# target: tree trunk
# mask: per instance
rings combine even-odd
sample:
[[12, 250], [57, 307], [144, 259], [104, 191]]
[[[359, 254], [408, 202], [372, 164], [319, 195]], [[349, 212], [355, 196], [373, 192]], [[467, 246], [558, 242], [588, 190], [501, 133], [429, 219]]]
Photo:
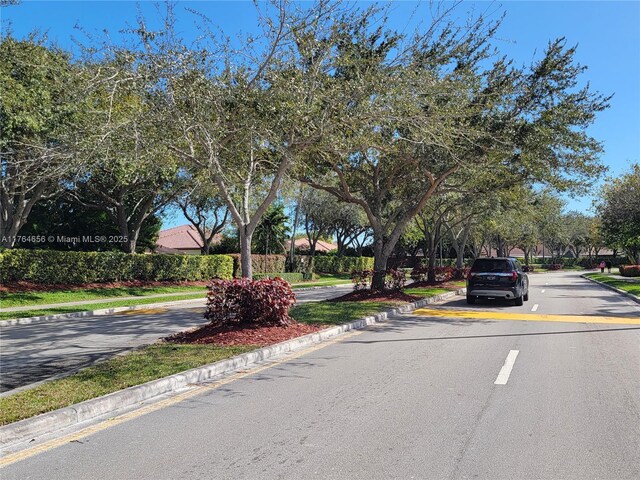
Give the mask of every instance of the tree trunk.
[[249, 226], [245, 225], [239, 228], [240, 238], [240, 253], [241, 273], [241, 277], [251, 279], [253, 275], [252, 270], [251, 254], [252, 233], [247, 232]]
[[21, 229], [26, 223], [32, 208], [38, 200], [42, 198], [41, 192], [32, 198], [26, 201], [24, 198], [13, 199], [16, 205], [6, 204], [1, 205], [0, 214], [0, 246], [7, 248], [14, 248], [16, 237]]
[[387, 265], [388, 255], [385, 256], [384, 247], [384, 243], [382, 235], [376, 235], [374, 242], [374, 271], [371, 285], [371, 289], [380, 291], [384, 289], [385, 277]]
[[292, 227], [292, 232], [290, 238], [289, 264], [289, 268], [291, 272], [295, 272], [295, 237], [299, 219], [300, 205], [300, 200], [297, 201], [295, 210], [294, 219]]

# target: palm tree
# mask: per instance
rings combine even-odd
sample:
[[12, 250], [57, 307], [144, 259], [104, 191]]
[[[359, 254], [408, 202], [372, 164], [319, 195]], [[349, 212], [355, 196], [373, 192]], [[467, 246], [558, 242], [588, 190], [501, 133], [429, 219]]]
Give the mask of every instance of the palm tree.
[[255, 251], [264, 251], [265, 255], [272, 254], [282, 254], [285, 250], [285, 241], [289, 233], [289, 229], [286, 224], [288, 218], [284, 211], [284, 204], [277, 204], [271, 206], [265, 214], [256, 228], [253, 238]]

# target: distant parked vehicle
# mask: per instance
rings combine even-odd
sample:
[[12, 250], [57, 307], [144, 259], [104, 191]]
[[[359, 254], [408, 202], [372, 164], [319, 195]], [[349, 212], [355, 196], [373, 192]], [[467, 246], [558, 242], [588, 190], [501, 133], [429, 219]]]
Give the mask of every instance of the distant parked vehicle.
[[528, 301], [529, 293], [529, 280], [520, 263], [514, 258], [505, 257], [503, 258], [479, 258], [474, 261], [467, 279], [467, 304], [474, 304], [476, 300], [480, 298], [514, 300], [515, 305], [522, 306], [524, 301]]

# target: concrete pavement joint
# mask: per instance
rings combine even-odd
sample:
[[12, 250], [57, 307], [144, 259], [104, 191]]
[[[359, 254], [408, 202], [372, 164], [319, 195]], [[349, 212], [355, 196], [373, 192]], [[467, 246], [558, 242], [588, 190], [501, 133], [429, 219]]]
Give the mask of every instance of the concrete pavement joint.
[[[347, 323], [236, 356], [231, 358], [111, 393], [107, 395], [0, 427], [0, 444], [4, 450], [47, 434], [107, 415], [113, 415], [135, 405], [165, 394], [178, 391], [194, 384], [201, 384], [218, 376], [252, 366], [276, 356], [297, 351], [305, 347], [322, 343], [351, 331], [361, 329], [381, 321], [399, 313], [408, 313], [429, 304], [441, 301], [467, 292], [465, 288], [442, 294], [397, 307]], [[1, 465], [5, 464], [3, 459]]]
[[625, 296], [629, 298], [636, 303], [640, 303], [640, 298], [630, 293], [612, 286], [592, 278], [588, 277], [583, 274], [581, 277], [591, 281], [600, 285], [608, 289], [612, 290]]

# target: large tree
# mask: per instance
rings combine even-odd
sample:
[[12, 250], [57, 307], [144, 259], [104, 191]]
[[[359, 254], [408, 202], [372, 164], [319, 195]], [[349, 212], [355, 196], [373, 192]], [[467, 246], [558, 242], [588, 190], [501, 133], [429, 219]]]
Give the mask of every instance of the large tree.
[[197, 51], [182, 49], [177, 57], [182, 61], [182, 73], [171, 77], [168, 83], [172, 93], [171, 115], [179, 138], [170, 148], [196, 167], [207, 171], [215, 183], [239, 231], [242, 277], [251, 277], [251, 246], [254, 233], [262, 218], [276, 198], [283, 181], [300, 153], [323, 137], [324, 118], [322, 113], [327, 107], [319, 95], [321, 84], [318, 79], [330, 67], [326, 60], [331, 54], [330, 45], [310, 44], [308, 39], [331, 34], [330, 14], [338, 7], [332, 2], [319, 2], [300, 8], [285, 2], [279, 2], [267, 9], [260, 25], [264, 29], [260, 35], [244, 39], [241, 52], [228, 43], [222, 44], [206, 34], [202, 38], [209, 42]]
[[6, 247], [14, 246], [16, 236], [27, 221], [30, 213], [36, 203], [57, 195], [62, 188], [61, 180], [74, 172], [73, 151], [69, 143], [70, 132], [73, 128], [76, 113], [81, 104], [79, 95], [82, 76], [78, 68], [70, 64], [70, 56], [60, 49], [46, 46], [44, 39], [32, 37], [21, 41], [6, 35], [0, 44], [0, 88], [2, 95], [0, 106], [0, 235], [0, 245]]
[[601, 200], [596, 203], [601, 220], [601, 231], [607, 245], [624, 250], [629, 260], [635, 264], [640, 264], [640, 164], [636, 163], [631, 166], [630, 171], [617, 178], [609, 180], [604, 189]]
[[[598, 160], [601, 145], [586, 134], [585, 129], [594, 119], [597, 112], [606, 108], [608, 99], [578, 86], [578, 76], [584, 69], [573, 62], [575, 49], [566, 47], [563, 40], [551, 42], [541, 59], [526, 69], [515, 69], [504, 59], [492, 60], [491, 40], [498, 27], [479, 18], [468, 28], [459, 28], [438, 17], [427, 31], [438, 35], [416, 36], [407, 46], [396, 33], [384, 31], [384, 21], [378, 29], [365, 18], [343, 28], [344, 40], [337, 45], [339, 62], [334, 80], [340, 82], [344, 108], [334, 117], [335, 129], [323, 154], [311, 157], [310, 168], [303, 180], [314, 187], [326, 190], [344, 201], [359, 205], [366, 213], [374, 235], [375, 271], [372, 288], [382, 288], [386, 262], [407, 223], [420, 212], [431, 197], [459, 188], [453, 175], [460, 170], [472, 170], [476, 181], [498, 177], [504, 184], [540, 182], [549, 183], [560, 189], [576, 189], [589, 184], [600, 171]], [[318, 180], [314, 173], [333, 173], [337, 187]]]
[[95, 74], [94, 86], [89, 94], [94, 107], [83, 115], [83, 125], [79, 130], [78, 153], [86, 166], [68, 193], [86, 207], [106, 212], [118, 230], [121, 238], [121, 248], [128, 253], [135, 252], [140, 231], [146, 219], [156, 214], [172, 201], [177, 192], [176, 188], [178, 169], [176, 155], [165, 147], [165, 125], [160, 115], [165, 93], [157, 90], [158, 76], [142, 65], [138, 64], [135, 52], [122, 47], [106, 51], [107, 57], [88, 66]]

